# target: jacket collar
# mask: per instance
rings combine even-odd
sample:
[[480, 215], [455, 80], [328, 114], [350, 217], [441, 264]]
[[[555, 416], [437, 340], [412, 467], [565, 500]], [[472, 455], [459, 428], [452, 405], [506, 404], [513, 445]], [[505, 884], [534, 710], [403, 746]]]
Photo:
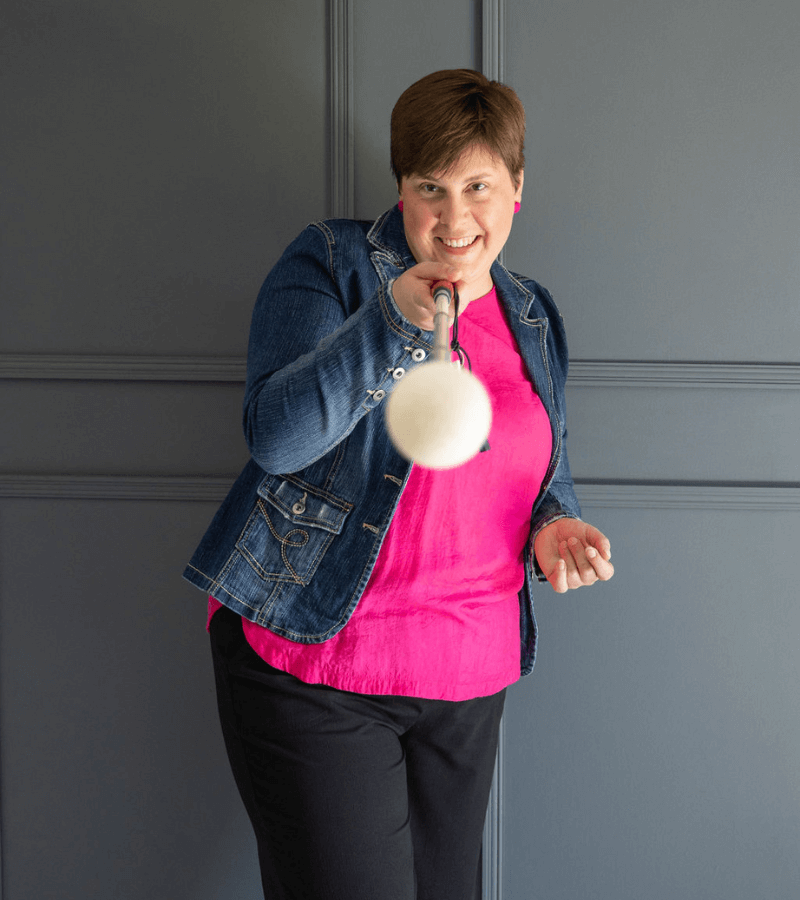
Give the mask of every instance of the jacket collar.
[[367, 238], [371, 246], [380, 253], [388, 257], [393, 264], [399, 267], [408, 268], [416, 264], [415, 260], [406, 240], [404, 231], [402, 214], [396, 204], [376, 220], [367, 234]]
[[491, 276], [497, 290], [498, 296], [511, 315], [511, 319], [518, 319], [527, 320], [532, 318], [532, 308], [535, 298], [535, 294], [521, 282], [520, 278], [512, 273], [500, 262], [496, 261], [491, 266]]

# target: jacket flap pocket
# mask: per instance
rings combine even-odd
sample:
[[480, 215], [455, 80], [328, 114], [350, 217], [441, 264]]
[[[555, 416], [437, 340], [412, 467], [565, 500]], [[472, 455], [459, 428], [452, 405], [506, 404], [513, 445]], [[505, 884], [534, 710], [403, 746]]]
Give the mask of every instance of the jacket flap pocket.
[[303, 482], [298, 482], [282, 476], [268, 475], [261, 483], [258, 489], [258, 494], [273, 506], [287, 519], [295, 523], [323, 529], [334, 534], [339, 534], [353, 505], [337, 498], [328, 492]]

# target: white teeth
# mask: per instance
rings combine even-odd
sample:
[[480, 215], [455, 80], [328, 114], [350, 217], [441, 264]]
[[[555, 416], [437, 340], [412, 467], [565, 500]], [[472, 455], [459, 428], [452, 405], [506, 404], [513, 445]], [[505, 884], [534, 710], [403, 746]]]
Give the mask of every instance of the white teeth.
[[461, 248], [466, 247], [473, 243], [477, 238], [474, 236], [456, 240], [450, 240], [445, 238], [441, 238], [442, 241], [446, 246], [454, 248]]

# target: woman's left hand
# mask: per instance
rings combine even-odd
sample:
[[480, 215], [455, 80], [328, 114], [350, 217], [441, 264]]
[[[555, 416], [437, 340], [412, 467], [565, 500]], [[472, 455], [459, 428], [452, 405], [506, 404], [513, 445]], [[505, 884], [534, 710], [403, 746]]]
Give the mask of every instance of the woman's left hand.
[[598, 581], [607, 581], [614, 575], [614, 568], [610, 561], [610, 541], [596, 528], [580, 520], [572, 518], [561, 518], [544, 527], [535, 538], [534, 550], [539, 566], [556, 592], [563, 593], [568, 590], [590, 585]]

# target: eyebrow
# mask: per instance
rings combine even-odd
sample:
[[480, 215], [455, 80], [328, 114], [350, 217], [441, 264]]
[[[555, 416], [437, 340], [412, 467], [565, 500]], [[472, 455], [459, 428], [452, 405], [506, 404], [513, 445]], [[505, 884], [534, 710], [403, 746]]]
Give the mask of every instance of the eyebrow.
[[[485, 173], [480, 173], [472, 175], [464, 179], [463, 183], [471, 182], [490, 179], [492, 177], [492, 173], [487, 172]], [[434, 175], [421, 175], [417, 176], [411, 176], [417, 178], [417, 180], [424, 181], [437, 181], [441, 180]]]

